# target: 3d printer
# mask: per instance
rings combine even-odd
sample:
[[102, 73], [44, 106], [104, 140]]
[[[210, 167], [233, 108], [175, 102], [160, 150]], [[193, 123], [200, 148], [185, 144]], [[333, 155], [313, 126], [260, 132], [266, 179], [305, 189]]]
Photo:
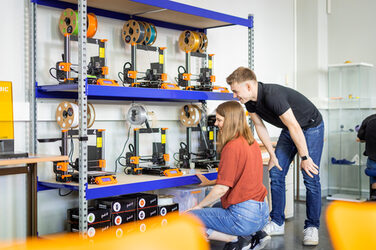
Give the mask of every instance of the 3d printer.
[[[126, 166], [124, 170], [125, 174], [135, 174], [133, 175], [148, 174], [157, 175], [170, 177], [183, 175], [179, 168], [172, 168], [168, 165], [169, 159], [169, 155], [167, 152], [167, 128], [151, 128], [147, 120], [147, 112], [143, 106], [135, 105], [128, 110], [128, 121], [134, 125], [140, 125], [145, 123], [147, 128], [134, 128], [134, 144], [129, 144], [129, 152], [126, 153]], [[160, 142], [152, 142], [152, 156], [141, 156], [139, 148], [140, 144], [140, 134], [160, 134]]]
[[[206, 54], [206, 49], [208, 44], [208, 40], [205, 33], [187, 30], [183, 31], [179, 37], [179, 46], [181, 50], [185, 52], [185, 66], [178, 66], [178, 76], [176, 80], [179, 86], [187, 90], [212, 91], [220, 92], [224, 92], [228, 93], [229, 91], [224, 87], [214, 86], [215, 78], [213, 71], [213, 60], [214, 54]], [[191, 71], [191, 59], [193, 56], [202, 60], [202, 65], [199, 74], [193, 74]], [[199, 84], [197, 85], [192, 85], [191, 83], [193, 81]]]
[[[78, 71], [71, 66], [77, 66], [79, 65], [72, 64], [70, 60], [71, 58], [70, 54], [71, 50], [70, 43], [72, 41], [78, 41], [78, 12], [68, 8], [62, 12], [59, 22], [59, 27], [60, 31], [64, 36], [64, 52], [62, 55], [62, 61], [56, 62], [56, 68], [49, 68], [50, 75], [54, 78], [61, 84], [71, 84], [78, 83], [78, 76], [73, 77], [71, 72], [78, 74]], [[97, 17], [92, 13], [87, 14], [87, 43], [98, 45], [98, 49], [99, 55], [91, 57], [87, 69], [87, 78], [88, 84], [92, 84], [114, 86], [118, 86], [117, 81], [105, 78], [109, 71], [106, 65], [105, 48], [107, 39], [98, 39], [92, 38], [95, 34], [97, 30]], [[55, 69], [55, 75], [51, 72]]]
[[[216, 148], [217, 137], [218, 129], [215, 125], [215, 116], [210, 116], [206, 117], [204, 112], [197, 105], [184, 105], [180, 112], [180, 120], [183, 125], [186, 126], [186, 142], [181, 142], [179, 152], [179, 163], [182, 168], [191, 168], [192, 164], [193, 164], [195, 168], [203, 168], [209, 170], [218, 166], [219, 162], [219, 157]], [[200, 132], [200, 146], [196, 153], [192, 151], [192, 132]]]
[[[74, 148], [73, 140], [88, 140], [88, 138], [79, 138], [79, 130], [70, 129], [72, 130], [62, 130], [62, 134], [60, 138], [37, 139], [39, 142], [43, 143], [61, 141], [60, 151], [62, 155], [69, 155], [69, 161], [58, 162], [54, 162], [53, 169], [56, 176], [56, 181], [61, 182], [69, 182], [73, 181], [78, 182], [79, 176], [78, 172], [80, 167], [78, 158], [74, 161], [72, 160]], [[104, 171], [106, 166], [104, 144], [105, 129], [88, 129], [87, 132], [88, 136], [92, 135], [96, 137], [96, 145], [88, 145], [88, 184], [112, 184], [117, 183], [115, 173], [108, 172]], [[70, 141], [70, 149], [68, 153], [68, 150], [69, 139]]]
[[[150, 23], [130, 19], [124, 25], [122, 31], [122, 37], [124, 42], [131, 45], [131, 62], [126, 62], [123, 66], [123, 72], [119, 72], [118, 75], [124, 86], [127, 84], [132, 87], [154, 88], [169, 89], [181, 89], [175, 84], [171, 83], [167, 83], [167, 75], [165, 72], [165, 53], [166, 47], [155, 47], [151, 45], [156, 41], [157, 33], [156, 27]], [[149, 52], [157, 52], [158, 58], [158, 62], [150, 63], [150, 68], [143, 72], [137, 71], [137, 50], [141, 50]]]

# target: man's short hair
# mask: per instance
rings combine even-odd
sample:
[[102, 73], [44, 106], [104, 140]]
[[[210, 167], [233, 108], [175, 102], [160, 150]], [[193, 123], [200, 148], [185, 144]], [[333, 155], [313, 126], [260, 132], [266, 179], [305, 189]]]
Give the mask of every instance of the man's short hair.
[[231, 85], [234, 83], [242, 83], [249, 80], [253, 80], [257, 81], [255, 73], [250, 69], [246, 67], [240, 67], [238, 68], [226, 78], [226, 82], [230, 85]]

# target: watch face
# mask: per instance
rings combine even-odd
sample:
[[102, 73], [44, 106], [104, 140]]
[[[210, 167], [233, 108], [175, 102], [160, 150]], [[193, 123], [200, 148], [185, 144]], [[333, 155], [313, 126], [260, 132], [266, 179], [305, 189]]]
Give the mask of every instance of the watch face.
[[303, 161], [308, 159], [307, 156], [302, 156], [301, 159]]

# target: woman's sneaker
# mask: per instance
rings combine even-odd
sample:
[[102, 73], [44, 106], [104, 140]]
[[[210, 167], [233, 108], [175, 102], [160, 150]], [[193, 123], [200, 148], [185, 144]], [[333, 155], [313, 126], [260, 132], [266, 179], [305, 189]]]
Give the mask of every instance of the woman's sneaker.
[[284, 229], [285, 223], [284, 223], [280, 226], [274, 222], [272, 221], [270, 221], [263, 229], [264, 232], [271, 236], [276, 235], [283, 235], [284, 233]]
[[305, 229], [304, 230], [303, 232], [304, 234], [303, 244], [305, 245], [312, 245], [310, 246], [318, 245], [319, 241], [318, 230], [316, 227], [309, 227]]
[[255, 250], [259, 250], [264, 248], [267, 244], [270, 241], [271, 237], [263, 231], [258, 231], [252, 236], [250, 249]]

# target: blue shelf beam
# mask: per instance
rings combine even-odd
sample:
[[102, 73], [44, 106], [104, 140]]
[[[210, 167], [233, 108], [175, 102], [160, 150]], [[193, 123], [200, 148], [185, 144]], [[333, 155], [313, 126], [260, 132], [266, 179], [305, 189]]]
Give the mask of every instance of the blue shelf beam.
[[[168, 0], [157, 0], [159, 1], [151, 0], [131, 0], [132, 2], [136, 2], [148, 5], [159, 7], [165, 9], [171, 10], [177, 12], [184, 13], [209, 19], [224, 22], [229, 24], [227, 25], [239, 25], [251, 28], [253, 28], [253, 19], [249, 20], [250, 19], [245, 19], [209, 10], [193, 6], [172, 1]], [[213, 27], [206, 27], [209, 28], [215, 28]]]
[[[122, 20], [126, 21], [132, 19], [139, 21], [151, 22], [156, 26], [170, 29], [183, 30], [181, 31], [188, 30], [196, 30], [202, 32], [205, 30], [203, 29], [199, 29], [195, 27], [192, 27], [188, 25], [181, 25], [157, 20], [153, 19], [134, 16], [128, 14], [91, 7], [87, 6], [87, 13], [93, 13], [98, 16], [101, 16], [114, 19]], [[30, 1], [43, 6], [58, 8], [63, 9], [70, 8], [76, 10], [77, 8], [77, 4], [70, 3], [57, 0], [32, 0]]]
[[[203, 91], [195, 91], [175, 90], [144, 88], [125, 87], [92, 85], [86, 85], [86, 94], [89, 99], [108, 100], [122, 100], [159, 101], [173, 101], [180, 102], [195, 101], [218, 100], [235, 100], [232, 93], [226, 93]], [[77, 84], [60, 84], [58, 85], [52, 85], [36, 86], [36, 98], [50, 98], [73, 99], [78, 99], [77, 88]]]
[[[146, 5], [155, 7], [159, 10], [173, 12], [173, 14], [182, 13], [201, 18], [199, 23], [203, 24], [203, 27], [195, 27], [189, 24], [189, 20], [184, 20], [184, 24], [178, 24], [176, 18], [170, 21], [153, 19], [152, 17], [148, 18], [141, 16], [146, 14], [152, 16], [147, 10], [143, 13], [125, 13], [87, 6], [88, 13], [93, 13], [97, 15], [114, 19], [123, 20], [135, 19], [141, 21], [150, 22], [159, 27], [180, 30], [195, 30], [201, 32], [205, 32], [206, 29], [214, 28], [232, 25], [239, 25], [251, 28], [253, 27], [253, 18], [249, 19], [241, 18], [221, 13], [176, 2], [167, 0], [124, 0], [119, 8], [126, 6], [127, 2], [134, 4], [139, 4], [141, 7]], [[30, 0], [30, 1], [39, 5], [64, 9], [68, 8], [77, 9], [77, 4], [58, 0]], [[213, 19], [217, 24], [205, 25], [205, 21], [209, 21], [213, 22]]]
[[[96, 199], [114, 196], [154, 190], [166, 188], [176, 187], [186, 185], [197, 184], [201, 183], [197, 176], [193, 175], [185, 176], [173, 178], [165, 178], [161, 177], [161, 179], [157, 180], [142, 182], [126, 184], [121, 184], [109, 186], [105, 186], [96, 188], [87, 188], [86, 199], [89, 200]], [[70, 185], [62, 183], [53, 183], [40, 181], [38, 184], [38, 191], [60, 188], [68, 189], [78, 191], [78, 185]], [[213, 180], [217, 178], [217, 172], [203, 174], [210, 180]]]

